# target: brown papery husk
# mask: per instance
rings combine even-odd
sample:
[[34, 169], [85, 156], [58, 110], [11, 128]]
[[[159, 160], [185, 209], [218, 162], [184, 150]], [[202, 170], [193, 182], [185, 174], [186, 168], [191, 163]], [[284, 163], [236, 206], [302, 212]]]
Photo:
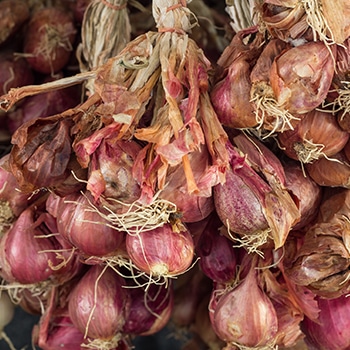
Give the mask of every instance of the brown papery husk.
[[[336, 57], [336, 47], [333, 46], [330, 48], [320, 41], [308, 42], [298, 46], [286, 50], [276, 57], [271, 67], [270, 76], [270, 82], [278, 104], [291, 113], [300, 114], [309, 112], [320, 105], [326, 97], [330, 88], [334, 74], [334, 57]], [[299, 59], [303, 56], [303, 60]]]
[[247, 128], [256, 126], [257, 122], [254, 113], [254, 107], [250, 101], [251, 80], [250, 76], [252, 68], [259, 56], [263, 46], [264, 37], [257, 29], [257, 27], [250, 27], [239, 32], [235, 35], [230, 43], [223, 52], [218, 60], [218, 66], [217, 70], [219, 74], [210, 93], [213, 105], [218, 115], [220, 122], [225, 126], [235, 128]]
[[298, 121], [293, 130], [287, 130], [278, 134], [278, 143], [279, 145], [287, 156], [293, 159], [298, 160], [303, 163], [309, 163], [321, 157], [330, 157], [342, 150], [349, 138], [349, 134], [340, 127], [336, 118], [333, 114], [328, 111], [324, 111], [315, 109], [305, 114], [299, 121]]
[[[166, 175], [170, 168], [179, 165], [183, 167], [189, 193], [200, 193], [200, 189], [194, 178], [194, 171], [190, 163], [190, 153], [199, 151], [204, 144], [210, 155], [211, 165], [206, 169], [206, 173], [211, 173], [210, 178], [211, 186], [219, 182], [223, 182], [225, 170], [228, 164], [228, 157], [224, 147], [227, 136], [210, 101], [208, 90], [208, 72], [210, 64], [194, 41], [185, 35], [181, 35], [175, 32], [163, 32], [159, 38], [160, 52], [161, 78], [157, 91], [160, 104], [155, 107], [153, 119], [149, 127], [137, 129], [134, 135], [137, 139], [148, 142], [148, 148], [144, 157], [144, 169], [140, 168], [141, 180], [144, 189], [163, 189], [166, 181]], [[161, 99], [165, 99], [163, 104]]]
[[350, 3], [346, 0], [340, 0], [335, 2], [331, 2], [326, 0], [319, 0], [319, 6], [322, 10], [322, 14], [328, 27], [327, 35], [336, 43], [341, 45], [350, 35]]
[[[349, 234], [349, 223], [345, 221], [343, 224], [325, 223], [317, 223], [307, 230], [302, 246], [298, 251], [292, 263], [286, 270], [286, 274], [294, 284], [305, 286], [316, 294], [326, 298], [334, 298], [349, 292], [350, 285], [349, 276], [350, 257], [349, 252], [341, 236]], [[346, 233], [342, 232], [346, 229]]]
[[339, 188], [338, 191], [329, 191], [325, 193], [325, 196], [318, 211], [317, 222], [332, 224], [342, 227], [344, 229], [335, 231], [334, 234], [339, 235], [342, 239], [345, 245], [350, 253], [349, 221], [350, 203], [350, 190], [342, 188]]
[[[116, 56], [126, 45], [131, 39], [131, 26], [128, 13], [127, 0], [114, 0], [106, 2], [96, 0], [92, 0], [87, 7], [84, 13], [81, 30], [81, 36], [82, 40], [77, 49], [77, 56], [79, 60], [80, 70], [83, 72], [102, 66], [110, 58]], [[94, 84], [91, 80], [85, 85], [90, 94], [94, 92]]]
[[303, 311], [295, 300], [293, 295], [290, 291], [288, 284], [283, 279], [280, 274], [271, 272], [273, 271], [269, 268], [263, 268], [261, 272], [262, 278], [266, 292], [273, 304], [278, 318], [278, 330], [275, 341], [276, 345], [290, 347], [296, 344], [297, 341], [303, 338], [303, 334], [300, 328], [300, 323], [304, 317]]
[[287, 42], [291, 39], [300, 39], [308, 29], [308, 25], [306, 21], [306, 16], [304, 8], [301, 2], [297, 1], [294, 1], [290, 4], [278, 1], [258, 1], [256, 7], [261, 19], [261, 25], [268, 30], [272, 37], [280, 39]]
[[314, 162], [305, 164], [305, 168], [310, 176], [317, 184], [321, 186], [338, 187], [350, 188], [350, 164], [344, 152], [341, 151], [329, 158], [324, 157], [320, 158]]
[[[29, 193], [44, 187], [58, 187], [70, 177], [72, 169], [75, 165], [72, 149], [72, 144], [73, 138], [71, 134], [71, 128], [79, 119], [86, 118], [91, 112], [90, 107], [94, 112], [99, 99], [95, 94], [93, 97], [80, 106], [75, 109], [69, 109], [60, 114], [49, 117], [39, 118], [29, 121], [18, 128], [12, 137], [13, 146], [10, 153], [9, 163], [9, 168], [16, 178], [22, 191]], [[57, 81], [47, 83], [50, 89], [61, 81]], [[30, 92], [34, 86], [23, 87], [25, 92]], [[35, 92], [44, 90], [47, 85], [43, 83], [44, 87], [40, 88]], [[79, 130], [80, 133], [87, 131]], [[85, 113], [82, 112], [86, 106]]]
[[293, 229], [300, 229], [311, 223], [317, 215], [322, 198], [323, 191], [322, 187], [315, 183], [307, 173], [302, 168], [299, 162], [290, 160], [288, 160], [283, 162], [283, 166], [286, 179], [286, 188], [291, 192], [300, 212], [300, 221], [293, 225]]
[[348, 2], [345, 0], [338, 1], [335, 5], [326, 0], [316, 1], [317, 0], [305, 1], [290, 1], [286, 2], [277, 0], [268, 0], [266, 1], [260, 1], [264, 4], [262, 7], [262, 21], [266, 26], [272, 35], [277, 35], [285, 40], [302, 38], [310, 36], [305, 32], [311, 30], [312, 33], [311, 40], [315, 41], [320, 40], [328, 45], [337, 44], [343, 44], [345, 40], [349, 37], [350, 32], [349, 21], [349, 12], [350, 10]]
[[30, 202], [30, 196], [18, 190], [19, 185], [16, 179], [11, 172], [8, 171], [6, 164], [10, 155], [7, 154], [0, 159], [0, 236], [8, 230], [13, 222], [20, 214], [25, 208], [29, 206]]
[[194, 178], [196, 182], [198, 190], [196, 193], [189, 193], [185, 173], [182, 165], [170, 168], [166, 178], [166, 184], [163, 189], [159, 194], [159, 198], [167, 200], [175, 204], [183, 222], [195, 222], [205, 219], [214, 209], [214, 204], [212, 196], [210, 173], [208, 170], [210, 166], [209, 154], [205, 146], [201, 146], [199, 150], [189, 154], [189, 161], [193, 171]]

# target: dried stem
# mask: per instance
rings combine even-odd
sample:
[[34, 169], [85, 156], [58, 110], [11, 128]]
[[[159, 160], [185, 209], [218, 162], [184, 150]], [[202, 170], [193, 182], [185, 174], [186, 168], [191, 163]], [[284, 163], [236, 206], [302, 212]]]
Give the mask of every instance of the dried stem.
[[[127, 0], [93, 0], [86, 9], [83, 20], [82, 27], [82, 41], [77, 50], [77, 56], [79, 61], [81, 73], [99, 67], [105, 63], [109, 58], [114, 57], [123, 49], [130, 40], [131, 36], [131, 27], [128, 14], [127, 4]], [[89, 92], [93, 93], [95, 89], [94, 84], [94, 78], [87, 82], [86, 87]]]
[[188, 9], [186, 4], [186, 0], [153, 0], [152, 4], [152, 8], [153, 16], [155, 20], [157, 28], [161, 32], [168, 31], [173, 32], [186, 33], [190, 32], [190, 31], [193, 26], [191, 22], [192, 12]]

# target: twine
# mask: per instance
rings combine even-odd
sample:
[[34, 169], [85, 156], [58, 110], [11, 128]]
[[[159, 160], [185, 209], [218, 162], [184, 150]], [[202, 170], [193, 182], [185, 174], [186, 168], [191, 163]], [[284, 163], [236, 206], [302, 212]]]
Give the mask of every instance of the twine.
[[116, 11], [118, 11], [126, 8], [127, 7], [127, 3], [125, 2], [124, 4], [120, 5], [114, 5], [109, 2], [110, 1], [104, 0], [100, 0], [104, 5]]

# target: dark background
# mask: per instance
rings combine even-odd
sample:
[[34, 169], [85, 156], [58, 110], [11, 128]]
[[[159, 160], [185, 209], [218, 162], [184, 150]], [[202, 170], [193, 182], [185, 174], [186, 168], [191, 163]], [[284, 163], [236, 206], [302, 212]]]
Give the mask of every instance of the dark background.
[[[6, 326], [4, 330], [6, 334], [11, 340], [16, 350], [32, 350], [31, 337], [32, 327], [39, 321], [39, 317], [27, 313], [19, 307], [16, 307], [14, 319], [10, 324]], [[139, 337], [134, 341], [135, 350], [143, 350], [147, 349], [158, 350], [181, 350], [181, 343], [170, 336], [169, 329], [165, 329], [153, 336]], [[11, 350], [4, 340], [0, 340], [0, 350]]]

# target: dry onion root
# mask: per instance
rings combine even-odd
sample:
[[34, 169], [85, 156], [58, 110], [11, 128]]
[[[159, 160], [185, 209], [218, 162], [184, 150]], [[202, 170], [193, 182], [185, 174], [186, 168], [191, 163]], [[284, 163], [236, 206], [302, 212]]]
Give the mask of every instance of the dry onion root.
[[335, 5], [326, 0], [294, 0], [281, 2], [277, 0], [268, 1], [262, 0], [256, 0], [257, 6], [262, 24], [262, 27], [266, 28], [272, 36], [288, 41], [306, 40], [321, 41], [328, 46], [335, 44], [342, 45], [349, 36], [349, 7], [346, 0], [339, 1]]

